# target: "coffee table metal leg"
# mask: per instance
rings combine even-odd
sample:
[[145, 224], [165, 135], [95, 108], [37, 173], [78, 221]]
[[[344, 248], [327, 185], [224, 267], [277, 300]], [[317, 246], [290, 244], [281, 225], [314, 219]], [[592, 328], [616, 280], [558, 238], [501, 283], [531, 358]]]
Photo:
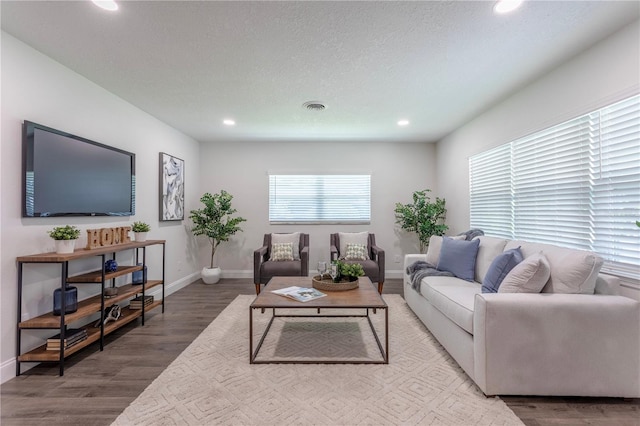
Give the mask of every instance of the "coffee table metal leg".
[[253, 321], [252, 310], [250, 307], [250, 364], [254, 364], [260, 349], [275, 318], [275, 309], [273, 309], [273, 314], [270, 319], [254, 351], [253, 350]]

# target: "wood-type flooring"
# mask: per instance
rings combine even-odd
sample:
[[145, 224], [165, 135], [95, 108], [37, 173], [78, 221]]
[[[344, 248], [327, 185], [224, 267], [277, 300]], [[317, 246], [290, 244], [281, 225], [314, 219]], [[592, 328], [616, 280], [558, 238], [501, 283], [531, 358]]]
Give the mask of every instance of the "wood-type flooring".
[[[0, 386], [0, 424], [4, 426], [17, 425], [66, 425], [109, 425], [211, 322], [238, 294], [256, 294], [251, 279], [224, 279], [214, 285], [205, 285], [199, 280], [167, 297], [165, 314], [161, 313], [159, 308], [149, 313], [144, 327], [140, 326], [139, 319], [107, 337], [104, 352], [95, 343], [66, 360], [64, 377], [59, 377], [57, 364], [40, 365], [5, 383]], [[507, 404], [526, 425], [619, 425], [640, 426], [640, 399], [539, 397], [502, 397]], [[402, 280], [386, 280], [383, 293], [402, 294]]]

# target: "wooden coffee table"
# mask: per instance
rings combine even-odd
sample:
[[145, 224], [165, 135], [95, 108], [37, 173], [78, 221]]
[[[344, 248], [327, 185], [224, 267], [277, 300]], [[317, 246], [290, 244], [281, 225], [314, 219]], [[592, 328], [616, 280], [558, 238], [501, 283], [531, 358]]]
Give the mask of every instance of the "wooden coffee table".
[[[368, 277], [359, 277], [359, 287], [352, 290], [335, 292], [323, 291], [327, 296], [305, 302], [301, 302], [273, 293], [271, 291], [292, 286], [312, 288], [311, 277], [273, 277], [249, 307], [249, 351], [251, 364], [267, 364], [280, 363], [303, 364], [315, 364], [319, 363], [328, 364], [346, 363], [351, 364], [389, 364], [388, 348], [389, 344], [388, 307]], [[379, 349], [382, 356], [382, 360], [343, 360], [339, 359], [321, 360], [257, 360], [258, 353], [275, 318], [288, 318], [319, 318], [362, 317], [367, 319]], [[254, 351], [253, 324], [253, 313], [254, 309], [270, 310], [272, 315]], [[384, 348], [382, 344], [370, 317], [370, 312], [374, 313], [378, 310], [384, 311]], [[366, 314], [320, 315], [322, 309], [357, 310], [365, 310]], [[317, 314], [310, 315], [300, 314], [293, 315], [289, 314], [283, 315], [277, 314], [276, 309], [286, 309], [317, 310]]]

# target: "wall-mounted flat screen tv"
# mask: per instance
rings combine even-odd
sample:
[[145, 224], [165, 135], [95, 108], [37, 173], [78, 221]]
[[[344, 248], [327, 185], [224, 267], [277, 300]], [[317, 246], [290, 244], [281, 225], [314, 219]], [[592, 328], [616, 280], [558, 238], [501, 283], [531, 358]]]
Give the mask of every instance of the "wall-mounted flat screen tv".
[[31, 122], [25, 121], [23, 127], [23, 217], [78, 216], [129, 216], [135, 214], [135, 154]]

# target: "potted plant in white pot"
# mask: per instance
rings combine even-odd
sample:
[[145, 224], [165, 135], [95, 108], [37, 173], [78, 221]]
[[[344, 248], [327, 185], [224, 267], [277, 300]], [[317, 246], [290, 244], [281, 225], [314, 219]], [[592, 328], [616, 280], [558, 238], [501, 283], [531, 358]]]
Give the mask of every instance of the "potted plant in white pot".
[[134, 237], [135, 241], [141, 242], [146, 241], [147, 236], [147, 232], [151, 231], [150, 230], [150, 226], [146, 223], [141, 221], [135, 221], [132, 226], [132, 230], [134, 233]]
[[55, 240], [56, 248], [56, 253], [61, 254], [66, 254], [74, 252], [75, 242], [79, 238], [80, 234], [80, 230], [74, 226], [67, 225], [63, 227], [56, 227], [47, 232], [51, 238]]
[[214, 284], [219, 281], [221, 274], [221, 270], [218, 266], [214, 265], [214, 258], [217, 248], [221, 242], [228, 241], [231, 236], [242, 230], [239, 225], [247, 220], [239, 216], [231, 217], [237, 210], [231, 207], [231, 203], [233, 196], [222, 189], [219, 194], [214, 194], [206, 193], [201, 197], [200, 201], [204, 204], [204, 208], [190, 211], [190, 218], [194, 224], [192, 231], [195, 236], [204, 235], [208, 238], [211, 246], [211, 251], [210, 266], [202, 269], [201, 274], [202, 280], [208, 284]]
[[415, 191], [413, 194], [413, 204], [408, 204], [396, 203], [395, 212], [396, 223], [404, 230], [410, 232], [416, 232], [419, 240], [420, 252], [425, 253], [428, 247], [430, 238], [433, 235], [442, 236], [448, 228], [444, 223], [446, 216], [445, 200], [437, 197], [433, 202], [427, 194], [431, 190], [427, 189], [421, 191]]

